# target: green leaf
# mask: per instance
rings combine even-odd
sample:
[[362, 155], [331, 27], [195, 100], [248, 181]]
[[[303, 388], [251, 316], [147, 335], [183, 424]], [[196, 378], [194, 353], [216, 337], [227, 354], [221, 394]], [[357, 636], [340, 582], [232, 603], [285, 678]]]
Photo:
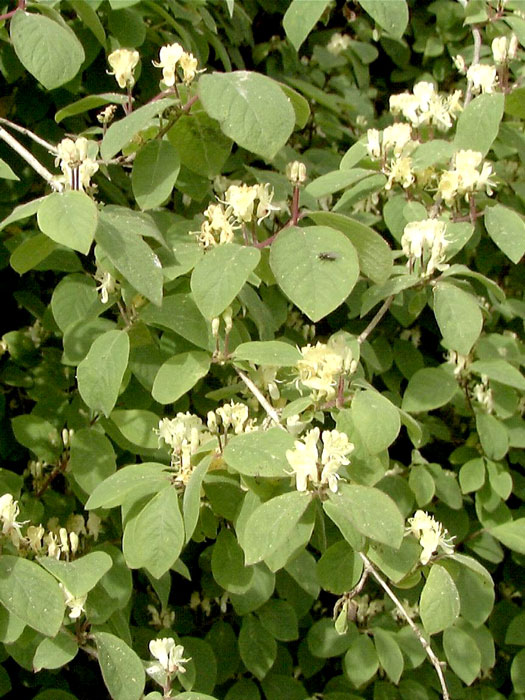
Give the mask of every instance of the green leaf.
[[[289, 492], [273, 498], [256, 508], [247, 520], [245, 531], [243, 545], [247, 565], [259, 562], [276, 551], [286, 540], [301, 518], [312, 501], [308, 494], [299, 492]], [[263, 531], [265, 536], [261, 537]]]
[[173, 403], [187, 392], [203, 377], [207, 375], [211, 362], [210, 354], [199, 351], [191, 351], [172, 356], [161, 366], [155, 378], [152, 391], [153, 398], [161, 404]]
[[499, 460], [505, 456], [509, 447], [509, 436], [505, 425], [493, 415], [480, 412], [476, 412], [476, 428], [484, 452], [489, 459]]
[[525, 646], [525, 612], [521, 612], [514, 617], [508, 626], [505, 637], [505, 644], [510, 645]]
[[497, 203], [495, 206], [486, 208], [484, 218], [486, 230], [493, 241], [505, 254], [513, 263], [518, 264], [525, 253], [525, 223], [520, 215], [512, 210]]
[[525, 554], [525, 518], [518, 518], [518, 519], [504, 523], [495, 527], [491, 528], [488, 532], [510, 549], [521, 554]]
[[238, 641], [240, 655], [244, 664], [249, 671], [260, 680], [264, 678], [274, 663], [277, 653], [277, 644], [274, 638], [253, 615], [249, 615], [243, 619]]
[[377, 671], [379, 666], [377, 654], [373, 643], [368, 636], [363, 634], [356, 637], [352, 640], [343, 660], [343, 669], [345, 674], [352, 684], [357, 688], [364, 684], [374, 676]]
[[51, 300], [51, 308], [54, 319], [61, 330], [65, 331], [72, 324], [79, 321], [87, 321], [98, 316], [104, 309], [98, 297], [94, 280], [84, 275], [74, 273], [65, 277], [58, 283], [53, 292]]
[[60, 582], [64, 585], [73, 596], [78, 597], [82, 596], [95, 587], [98, 582], [112, 566], [112, 559], [106, 552], [91, 552], [71, 562], [57, 560], [51, 557], [39, 557], [38, 560], [40, 564]]
[[481, 333], [483, 323], [483, 317], [475, 297], [452, 284], [440, 281], [434, 288], [434, 313], [446, 347], [467, 356]]
[[62, 441], [56, 428], [49, 422], [37, 415], [29, 414], [14, 417], [11, 422], [16, 441], [36, 454], [38, 458], [47, 462], [52, 463], [57, 459], [63, 448]]
[[485, 481], [485, 466], [483, 458], [474, 458], [463, 464], [459, 473], [459, 481], [461, 488], [463, 494], [474, 492], [479, 490], [483, 485]]
[[295, 366], [302, 356], [295, 346], [289, 344], [281, 341], [254, 341], [240, 344], [236, 347], [233, 353], [233, 358], [237, 360], [243, 360], [262, 365], [269, 365], [277, 367], [288, 366]]
[[95, 203], [86, 193], [78, 191], [68, 191], [63, 193], [53, 193], [47, 196], [40, 205], [37, 215], [37, 219], [40, 230], [47, 236], [54, 241], [86, 255], [88, 254], [96, 231], [98, 220], [98, 211]]
[[521, 391], [525, 391], [525, 379], [521, 373], [512, 365], [508, 362], [502, 359], [496, 359], [492, 360], [478, 360], [469, 365], [469, 369], [477, 374], [486, 376], [490, 379], [505, 385], [513, 387]]
[[481, 654], [475, 642], [470, 635], [461, 629], [456, 627], [451, 627], [444, 630], [443, 637], [443, 646], [448, 663], [454, 672], [466, 685], [470, 685], [479, 675], [481, 668]]
[[34, 199], [26, 203], [16, 206], [8, 216], [0, 222], [0, 230], [12, 223], [22, 220], [31, 216], [37, 212], [40, 205], [47, 197], [42, 197], [40, 198]]
[[79, 648], [75, 639], [65, 632], [61, 631], [54, 639], [44, 638], [37, 648], [33, 660], [33, 667], [35, 672], [39, 672], [42, 668], [49, 669], [57, 669], [65, 665], [75, 658]]
[[402, 37], [408, 24], [409, 16], [406, 0], [358, 0], [363, 9], [371, 16], [376, 23], [394, 37], [398, 39]]
[[381, 236], [368, 226], [343, 214], [328, 212], [312, 212], [307, 215], [317, 224], [329, 226], [338, 230], [345, 234], [357, 251], [361, 272], [377, 284], [383, 284], [390, 276], [393, 265], [392, 253], [388, 244]]
[[195, 469], [194, 468], [184, 491], [183, 500], [183, 515], [186, 539], [187, 544], [194, 533], [198, 521], [201, 499], [202, 482], [210, 465], [211, 457], [204, 457]]
[[115, 267], [136, 290], [150, 301], [158, 306], [162, 304], [163, 276], [161, 264], [158, 257], [148, 245], [136, 233], [114, 225], [108, 218], [101, 215], [96, 232], [96, 241]]
[[363, 568], [363, 563], [357, 553], [350, 547], [346, 541], [339, 541], [330, 546], [323, 554], [317, 563], [317, 578], [322, 588], [327, 591], [336, 595], [340, 595], [352, 589], [360, 579]]
[[289, 469], [289, 464], [286, 458], [286, 451], [294, 448], [294, 439], [288, 432], [277, 428], [272, 428], [267, 431], [255, 431], [235, 436], [229, 440], [224, 453], [224, 458], [229, 467], [241, 474], [248, 476], [275, 478], [285, 478]]
[[525, 89], [523, 86], [518, 88], [514, 89], [507, 94], [505, 100], [505, 113], [517, 117], [521, 119], [525, 119], [525, 105], [524, 107]]
[[392, 632], [385, 630], [378, 626], [374, 627], [374, 634], [373, 638], [379, 662], [388, 677], [394, 684], [398, 684], [404, 668], [404, 661], [402, 653], [396, 640]]
[[[343, 234], [327, 226], [314, 226], [306, 228], [292, 227], [281, 231], [272, 245], [270, 253], [270, 265], [279, 285], [283, 291], [312, 321], [317, 322], [339, 306], [347, 297], [355, 286], [359, 273], [359, 264], [356, 250]], [[323, 260], [323, 253], [334, 256]]]
[[134, 161], [132, 172], [132, 185], [133, 193], [138, 204], [142, 210], [152, 209], [163, 204], [170, 195], [177, 179], [180, 168], [180, 161], [178, 151], [170, 142], [163, 140], [152, 140], [141, 148]]
[[0, 559], [0, 601], [8, 611], [16, 616], [30, 627], [47, 636], [52, 637], [56, 636], [62, 624], [65, 608], [63, 595], [56, 580], [38, 565], [30, 560], [4, 554]]
[[150, 121], [174, 104], [174, 98], [162, 98], [138, 108], [122, 119], [111, 124], [103, 138], [100, 147], [100, 152], [101, 156], [104, 160], [108, 160], [112, 158], [140, 131], [149, 125]]
[[243, 594], [249, 587], [253, 577], [253, 567], [246, 567], [244, 563], [244, 554], [235, 536], [230, 530], [222, 529], [213, 548], [211, 563], [213, 577], [218, 584], [228, 592], [236, 594]]
[[244, 148], [270, 161], [286, 143], [294, 128], [295, 122], [295, 114], [290, 102], [277, 83], [267, 76], [247, 71], [236, 71], [225, 74], [215, 73], [201, 76], [199, 83], [199, 95], [204, 108], [211, 118], [219, 120], [223, 133]]
[[401, 545], [404, 534], [404, 520], [394, 501], [387, 495], [378, 489], [366, 486], [340, 483], [338, 493], [330, 495], [330, 501], [335, 505], [344, 510], [352, 522], [357, 531], [375, 541], [380, 542], [396, 549]]
[[79, 393], [86, 404], [94, 411], [101, 411], [107, 418], [114, 407], [118, 397], [123, 377], [128, 363], [130, 342], [128, 334], [124, 331], [110, 330], [97, 338], [93, 343], [86, 357], [79, 365], [77, 371], [77, 377]]
[[453, 143], [456, 150], [469, 149], [481, 152], [484, 157], [489, 150], [498, 133], [500, 123], [502, 119], [505, 99], [502, 93], [489, 93], [480, 95], [472, 100], [463, 111], [458, 119], [455, 138]]
[[514, 689], [518, 693], [525, 692], [525, 649], [518, 652], [514, 658], [511, 665], [510, 673]]
[[260, 251], [255, 248], [246, 247], [230, 243], [213, 248], [208, 252], [197, 262], [191, 277], [191, 288], [195, 302], [203, 316], [210, 319], [218, 316], [230, 305], [242, 288], [260, 260]]
[[12, 180], [19, 181], [20, 179], [14, 172], [10, 166], [2, 159], [0, 159], [0, 178]]
[[55, 122], [59, 123], [66, 118], [80, 114], [90, 110], [110, 104], [126, 104], [128, 96], [116, 93], [103, 93], [98, 95], [90, 95], [82, 98], [58, 110], [55, 115]]
[[134, 464], [121, 468], [117, 472], [106, 479], [96, 487], [86, 503], [85, 507], [87, 510], [101, 508], [110, 508], [121, 505], [128, 499], [133, 501], [162, 489], [169, 483], [169, 474], [165, 471], [169, 468], [165, 464], [153, 463], [143, 463], [141, 464]]
[[90, 5], [87, 0], [73, 0], [70, 4], [86, 27], [88, 27], [104, 49], [106, 48], [106, 35], [102, 24], [96, 13], [95, 8]]
[[146, 323], [173, 331], [198, 347], [212, 350], [214, 346], [209, 323], [205, 321], [194, 301], [192, 294], [173, 294], [165, 297], [160, 308], [149, 305], [145, 307], [141, 314], [141, 319]]
[[158, 437], [155, 431], [158, 427], [159, 423], [159, 416], [153, 412], [139, 409], [131, 409], [129, 410], [114, 410], [111, 414], [110, 418], [125, 439], [144, 450], [154, 450], [158, 449]]
[[353, 422], [367, 449], [370, 454], [376, 454], [383, 451], [397, 438], [401, 425], [399, 411], [390, 401], [375, 390], [367, 389], [356, 393], [352, 400], [350, 412]]
[[445, 568], [435, 562], [431, 567], [428, 577], [421, 594], [420, 603], [420, 616], [426, 631], [430, 635], [440, 632], [452, 626], [459, 615], [460, 609], [460, 600], [458, 591], [451, 576]]
[[229, 156], [232, 146], [232, 141], [223, 134], [217, 121], [213, 119], [204, 111], [196, 111], [192, 110], [191, 115], [182, 114], [167, 135], [170, 142], [175, 146], [180, 158], [181, 163], [193, 172], [211, 179], [221, 174], [223, 166]]
[[322, 175], [309, 183], [305, 189], [306, 193], [316, 198], [321, 198], [345, 188], [375, 173], [375, 171], [362, 168], [355, 168], [357, 169], [341, 170], [332, 171]]
[[71, 438], [70, 450], [69, 469], [75, 480], [86, 493], [91, 494], [97, 485], [114, 473], [116, 468], [116, 456], [111, 442], [105, 435], [93, 428], [83, 428], [75, 431]]
[[136, 517], [128, 521], [124, 531], [123, 542], [123, 552], [127, 563], [130, 568], [146, 568], [154, 578], [159, 578], [168, 571], [178, 558], [184, 543], [184, 525], [181, 514], [176, 489], [172, 486], [168, 486], [155, 495], [140, 512]]
[[125, 642], [114, 635], [106, 632], [94, 632], [93, 636], [97, 645], [98, 659], [104, 681], [113, 700], [139, 700], [142, 696], [145, 683], [145, 673], [141, 660], [137, 655]]
[[457, 384], [453, 376], [447, 373], [442, 368], [424, 368], [414, 373], [410, 379], [403, 398], [402, 409], [408, 412], [419, 412], [433, 410], [446, 404], [452, 399], [458, 388]]
[[10, 264], [13, 269], [21, 275], [34, 268], [51, 254], [57, 247], [56, 243], [44, 234], [38, 233], [26, 239], [18, 246], [14, 250], [10, 258]]
[[43, 85], [46, 90], [52, 90], [68, 82], [74, 78], [80, 69], [85, 57], [84, 49], [71, 29], [65, 25], [60, 24], [45, 16], [38, 14], [32, 14], [20, 10], [15, 13], [10, 23], [10, 36], [16, 55], [26, 69], [30, 73]]
[[297, 129], [303, 129], [306, 125], [310, 116], [311, 112], [309, 104], [306, 99], [287, 84], [279, 82], [279, 86], [291, 103], [295, 113], [295, 125]]
[[285, 642], [297, 640], [299, 635], [297, 614], [291, 604], [283, 600], [273, 599], [257, 610], [257, 614], [262, 625], [276, 640]]
[[315, 26], [328, 5], [329, 0], [292, 0], [285, 13], [283, 19], [283, 25], [287, 37], [297, 51], [308, 35]]
[[421, 549], [417, 541], [413, 538], [404, 538], [399, 550], [394, 548], [376, 543], [371, 543], [368, 552], [368, 556], [375, 565], [388, 576], [389, 579], [395, 583], [399, 582], [413, 570], [419, 560]]

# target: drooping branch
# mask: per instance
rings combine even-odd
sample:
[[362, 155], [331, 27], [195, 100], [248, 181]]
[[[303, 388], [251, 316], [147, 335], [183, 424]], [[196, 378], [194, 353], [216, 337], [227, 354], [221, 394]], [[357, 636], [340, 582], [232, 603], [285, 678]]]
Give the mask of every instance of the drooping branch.
[[30, 152], [2, 127], [0, 127], [0, 138], [4, 141], [16, 152], [55, 190], [62, 191], [64, 187], [62, 183], [57, 181], [55, 176], [42, 165]]

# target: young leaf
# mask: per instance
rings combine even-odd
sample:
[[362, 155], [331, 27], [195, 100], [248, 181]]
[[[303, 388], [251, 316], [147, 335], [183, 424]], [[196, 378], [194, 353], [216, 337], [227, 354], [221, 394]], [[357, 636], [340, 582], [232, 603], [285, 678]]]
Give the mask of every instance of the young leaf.
[[57, 669], [65, 665], [75, 658], [79, 648], [75, 639], [65, 632], [61, 631], [55, 638], [44, 638], [37, 648], [33, 660], [33, 667], [35, 672], [39, 672], [42, 668], [49, 669]]
[[276, 82], [264, 75], [248, 71], [236, 71], [225, 74], [216, 73], [203, 75], [199, 81], [199, 93], [200, 99], [208, 115], [220, 122], [223, 133], [244, 148], [270, 161], [286, 143], [294, 128], [295, 122], [295, 114], [290, 102]]
[[192, 351], [172, 356], [161, 366], [155, 378], [152, 391], [153, 398], [161, 404], [166, 404], [175, 402], [195, 385], [199, 379], [207, 375], [211, 361], [209, 354], [201, 351]]
[[312, 321], [317, 322], [336, 308], [345, 300], [355, 286], [359, 273], [359, 262], [355, 248], [343, 234], [336, 230], [327, 226], [313, 226], [308, 228], [291, 227], [280, 232], [271, 247], [270, 258], [270, 265], [279, 285], [283, 291]]
[[444, 344], [449, 348], [463, 355], [468, 354], [479, 337], [483, 324], [483, 317], [475, 297], [452, 284], [441, 282], [434, 287], [434, 311], [438, 325], [443, 336]]
[[139, 700], [142, 696], [145, 683], [145, 672], [141, 660], [137, 655], [125, 642], [115, 635], [105, 632], [94, 632], [93, 636], [97, 647], [99, 663], [104, 681], [113, 700]]
[[445, 568], [435, 562], [431, 568], [420, 598], [420, 616], [426, 631], [431, 636], [452, 626], [459, 615], [460, 609], [460, 600], [458, 591], [451, 576]]
[[94, 411], [100, 411], [108, 418], [117, 400], [123, 378], [128, 362], [130, 342], [128, 334], [123, 331], [111, 330], [98, 337], [93, 343], [86, 357], [78, 366], [77, 373], [78, 388], [83, 401]]
[[21, 11], [16, 12], [10, 22], [10, 36], [16, 55], [26, 69], [30, 73], [48, 90], [52, 90], [72, 80], [78, 72], [85, 58], [84, 49], [72, 30], [68, 27], [40, 14]]
[[260, 251], [255, 248], [250, 248], [231, 243], [215, 247], [197, 262], [191, 277], [191, 288], [195, 302], [203, 316], [210, 319], [218, 316], [230, 305], [242, 288], [260, 260]]
[[152, 140], [141, 148], [134, 160], [132, 174], [132, 185], [133, 193], [138, 204], [142, 210], [151, 209], [161, 205], [170, 195], [177, 179], [180, 168], [180, 160], [177, 150], [170, 142], [163, 140]]
[[38, 209], [37, 219], [40, 230], [52, 240], [87, 255], [94, 237], [98, 221], [98, 211], [95, 203], [86, 193], [78, 191], [70, 191], [62, 193], [52, 193], [45, 198]]
[[286, 35], [296, 50], [297, 52], [301, 45], [315, 26], [328, 5], [328, 0], [309, 0], [307, 3], [302, 0], [292, 0], [285, 13], [283, 19], [283, 25]]

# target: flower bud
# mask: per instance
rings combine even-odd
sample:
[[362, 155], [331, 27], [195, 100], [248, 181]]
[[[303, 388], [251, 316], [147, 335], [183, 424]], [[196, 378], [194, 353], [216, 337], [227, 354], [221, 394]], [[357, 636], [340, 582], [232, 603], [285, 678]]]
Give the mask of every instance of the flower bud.
[[294, 161], [287, 164], [286, 169], [286, 177], [292, 184], [296, 186], [305, 182], [306, 178], [306, 168], [305, 164], [299, 161]]
[[219, 317], [214, 317], [211, 322], [211, 326], [212, 334], [214, 338], [218, 338], [219, 335], [220, 319]]

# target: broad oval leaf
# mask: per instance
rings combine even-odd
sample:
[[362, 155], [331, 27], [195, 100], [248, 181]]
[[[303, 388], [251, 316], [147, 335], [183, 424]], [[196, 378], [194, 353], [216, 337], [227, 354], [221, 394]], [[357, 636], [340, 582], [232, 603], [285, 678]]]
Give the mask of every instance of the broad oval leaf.
[[485, 226], [489, 235], [496, 245], [516, 264], [519, 262], [525, 253], [525, 223], [522, 218], [514, 211], [497, 203], [494, 207], [486, 207], [484, 218]]
[[330, 495], [330, 502], [345, 510], [357, 531], [373, 540], [387, 545], [395, 549], [399, 548], [402, 542], [404, 534], [404, 519], [395, 503], [388, 495], [376, 488], [358, 485], [340, 484], [338, 493]]
[[169, 481], [168, 465], [152, 462], [146, 463], [129, 465], [120, 469], [97, 486], [84, 506], [87, 510], [101, 508], [111, 508], [122, 504], [128, 499], [135, 500], [165, 488]]
[[296, 347], [287, 343], [280, 341], [255, 341], [240, 344], [236, 347], [233, 353], [234, 359], [243, 360], [262, 365], [269, 365], [277, 367], [288, 366], [295, 366], [302, 356]]
[[133, 163], [132, 178], [132, 185], [133, 193], [138, 204], [142, 210], [151, 209], [160, 205], [170, 196], [179, 173], [180, 167], [180, 160], [177, 150], [170, 142], [163, 140], [154, 140], [147, 143], [138, 153]]
[[264, 678], [274, 663], [277, 653], [277, 644], [274, 638], [253, 615], [248, 615], [243, 620], [238, 640], [240, 656], [246, 668], [260, 680]]
[[214, 73], [202, 76], [199, 81], [199, 95], [206, 112], [220, 123], [223, 133], [244, 148], [265, 158], [271, 160], [286, 143], [294, 128], [295, 122], [295, 113], [289, 100], [276, 82], [266, 76], [248, 71], [235, 71], [227, 74]]
[[37, 219], [40, 230], [52, 240], [87, 255], [94, 237], [98, 221], [98, 211], [95, 203], [86, 193], [78, 191], [68, 191], [63, 193], [53, 193], [47, 196], [41, 203], [37, 213]]
[[474, 344], [478, 340], [483, 324], [483, 317], [475, 297], [452, 284], [441, 282], [434, 287], [434, 312], [438, 325], [443, 336], [444, 344], [449, 348], [463, 355], [468, 355]]
[[8, 611], [22, 620], [25, 624], [47, 636], [52, 637], [56, 636], [62, 624], [65, 606], [63, 595], [56, 580], [46, 571], [32, 561], [8, 555], [1, 555], [0, 560], [0, 601]]
[[13, 16], [10, 23], [10, 36], [16, 55], [27, 71], [33, 75], [47, 90], [52, 90], [72, 80], [80, 69], [85, 57], [84, 49], [71, 29], [43, 15], [19, 10]]
[[517, 519], [497, 526], [490, 529], [490, 533], [503, 544], [510, 549], [521, 554], [525, 554], [525, 518], [517, 518]]
[[56, 243], [44, 234], [39, 233], [25, 239], [12, 253], [9, 261], [12, 268], [21, 275], [37, 266], [41, 262], [47, 258], [57, 247]]
[[124, 373], [128, 363], [130, 342], [127, 332], [116, 330], [110, 330], [97, 338], [93, 343], [86, 357], [78, 366], [77, 373], [78, 388], [83, 401], [94, 411], [102, 411], [107, 418], [116, 404]]
[[161, 366], [155, 378], [152, 391], [153, 398], [161, 404], [166, 404], [175, 402], [188, 391], [203, 377], [208, 373], [211, 362], [210, 354], [200, 351], [192, 351], [172, 356]]
[[278, 283], [283, 291], [312, 321], [317, 322], [339, 306], [347, 297], [355, 286], [359, 273], [359, 262], [355, 248], [341, 232], [327, 226], [313, 226], [307, 228], [291, 227], [281, 231], [271, 246], [270, 265]]
[[244, 561], [244, 554], [235, 536], [230, 529], [222, 529], [213, 548], [211, 563], [213, 577], [217, 583], [230, 593], [241, 594], [245, 592], [250, 586], [253, 576], [254, 567], [246, 567]]
[[137, 517], [129, 521], [124, 530], [123, 545], [123, 552], [127, 563], [130, 568], [146, 568], [156, 580], [168, 571], [178, 558], [184, 543], [184, 524], [180, 510], [177, 492], [173, 486], [168, 486], [155, 495], [140, 512]]
[[292, 0], [285, 13], [283, 19], [283, 25], [286, 35], [296, 50], [297, 52], [301, 45], [319, 20], [329, 3], [329, 0], [309, 0], [307, 3], [302, 0]]
[[481, 152], [483, 156], [488, 152], [499, 131], [499, 126], [503, 115], [505, 98], [502, 93], [486, 93], [478, 96], [471, 101], [463, 111], [458, 119], [455, 138], [453, 143], [456, 150], [469, 149]]
[[458, 591], [451, 576], [445, 568], [435, 562], [431, 568], [420, 598], [420, 616], [425, 629], [429, 635], [435, 634], [452, 626], [459, 615], [460, 609], [460, 600]]
[[217, 121], [208, 116], [206, 112], [192, 109], [191, 115], [187, 114], [182, 114], [167, 135], [169, 140], [177, 148], [182, 164], [192, 171], [207, 178], [212, 178], [220, 174], [223, 166], [229, 155], [232, 147], [232, 141], [223, 134]]
[[210, 319], [218, 316], [230, 305], [242, 288], [260, 260], [260, 251], [255, 248], [246, 247], [231, 243], [215, 247], [207, 253], [197, 262], [191, 277], [191, 288], [195, 302], [203, 316]]
[[375, 22], [393, 36], [399, 39], [403, 36], [409, 20], [409, 14], [406, 0], [358, 0], [363, 9], [373, 18]]
[[399, 411], [391, 402], [377, 391], [367, 389], [357, 393], [352, 400], [351, 409], [352, 419], [368, 451], [372, 454], [376, 454], [387, 448], [397, 438], [401, 425]]
[[458, 388], [457, 382], [452, 376], [440, 368], [425, 368], [415, 372], [410, 379], [403, 398], [402, 409], [409, 412], [419, 412], [432, 410], [440, 407], [446, 404], [452, 399]]
[[113, 700], [139, 700], [142, 696], [145, 683], [145, 672], [141, 660], [137, 655], [125, 642], [115, 635], [105, 632], [94, 632], [93, 636], [97, 647], [99, 663], [104, 681]]
[[[42, 640], [37, 649], [33, 658], [33, 668], [36, 673], [43, 668], [48, 669], [58, 669], [71, 661], [77, 654], [79, 647], [77, 641], [62, 630], [55, 638], [46, 638]], [[62, 700], [58, 695], [56, 700]]]
[[277, 428], [272, 428], [267, 431], [255, 431], [235, 436], [229, 440], [224, 453], [224, 458], [229, 467], [242, 474], [248, 476], [275, 478], [279, 477], [283, 478], [288, 476], [287, 471], [289, 467], [286, 457], [286, 451], [294, 448], [294, 439], [288, 432]]
[[489, 379], [517, 389], [521, 391], [525, 391], [525, 378], [518, 369], [503, 359], [490, 359], [488, 360], [478, 360], [469, 365], [469, 370], [480, 375], [484, 375]]
[[455, 627], [451, 627], [444, 630], [443, 637], [443, 647], [449, 664], [454, 672], [466, 685], [470, 685], [479, 675], [481, 668], [481, 654], [479, 649], [473, 638], [462, 629]]
[[113, 562], [110, 556], [104, 552], [91, 552], [73, 561], [61, 561], [51, 557], [39, 557], [38, 561], [45, 569], [64, 585], [67, 590], [75, 597], [79, 597], [84, 595], [94, 588], [98, 582], [111, 567]]

